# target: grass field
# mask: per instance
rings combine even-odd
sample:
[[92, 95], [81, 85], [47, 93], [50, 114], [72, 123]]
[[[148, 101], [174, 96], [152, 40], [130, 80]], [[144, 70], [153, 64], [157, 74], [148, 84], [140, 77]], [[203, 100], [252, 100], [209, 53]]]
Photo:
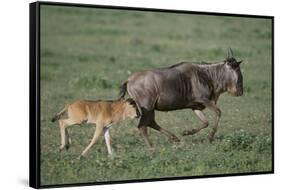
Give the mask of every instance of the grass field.
[[[42, 185], [140, 179], [182, 176], [194, 176], [212, 174], [222, 174], [267, 171], [272, 169], [272, 154], [271, 150], [272, 142], [272, 84], [271, 71], [272, 67], [271, 46], [271, 19], [261, 19], [160, 13], [80, 8], [41, 6], [41, 181]], [[94, 132], [94, 127], [90, 125], [73, 126], [68, 129], [72, 138], [72, 145], [68, 151], [59, 152], [60, 139], [58, 123], [50, 123], [51, 117], [67, 103], [77, 99], [114, 99], [118, 96], [119, 86], [132, 72], [171, 65], [184, 60], [191, 61], [207, 61], [214, 62], [223, 60], [230, 46], [238, 60], [244, 60], [241, 66], [244, 78], [245, 95], [236, 99], [225, 93], [220, 98], [218, 104], [222, 111], [222, 116], [216, 140], [211, 144], [207, 141], [208, 128], [193, 136], [181, 136], [182, 130], [201, 126], [190, 109], [170, 112], [157, 112], [156, 119], [161, 126], [175, 133], [182, 141], [177, 144], [170, 143], [166, 137], [152, 130], [148, 131], [156, 149], [151, 150], [146, 146], [136, 127], [138, 120], [125, 121], [113, 127], [111, 133], [115, 157], [112, 159], [108, 157], [103, 137], [92, 148], [86, 158], [79, 161], [75, 159], [90, 141]], [[214, 120], [214, 115], [207, 110], [205, 112], [212, 124]]]

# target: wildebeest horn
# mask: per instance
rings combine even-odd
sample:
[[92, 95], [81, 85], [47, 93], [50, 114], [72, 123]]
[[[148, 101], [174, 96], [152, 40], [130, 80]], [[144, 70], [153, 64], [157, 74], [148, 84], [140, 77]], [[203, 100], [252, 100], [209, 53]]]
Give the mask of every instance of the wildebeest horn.
[[229, 50], [228, 49], [227, 55], [227, 59], [231, 58], [230, 57], [229, 54]]
[[231, 57], [235, 57], [233, 55], [233, 52], [231, 48], [229, 48], [229, 51], [231, 55]]

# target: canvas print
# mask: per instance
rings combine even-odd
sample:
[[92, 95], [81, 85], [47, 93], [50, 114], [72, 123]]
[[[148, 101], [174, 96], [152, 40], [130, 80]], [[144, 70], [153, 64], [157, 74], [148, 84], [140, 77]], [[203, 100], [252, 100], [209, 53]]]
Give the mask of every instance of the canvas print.
[[40, 5], [39, 19], [40, 101], [39, 105], [40, 117], [39, 177], [41, 186], [114, 182], [185, 178], [266, 173], [273, 173], [273, 30], [273, 18], [260, 16], [224, 15], [188, 12], [158, 11], [138, 9], [86, 6], [74, 6], [66, 4], [45, 4]]

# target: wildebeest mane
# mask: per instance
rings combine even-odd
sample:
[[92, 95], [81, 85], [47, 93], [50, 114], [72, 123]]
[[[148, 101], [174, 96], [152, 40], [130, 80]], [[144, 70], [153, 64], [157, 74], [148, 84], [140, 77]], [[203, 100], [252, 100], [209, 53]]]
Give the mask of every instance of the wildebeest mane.
[[174, 68], [180, 65], [188, 63], [186, 62], [180, 62], [178, 63], [170, 66], [167, 68]]
[[226, 73], [224, 65], [224, 63], [216, 63], [210, 64], [206, 63], [208, 64], [199, 64], [197, 68], [199, 69], [201, 73], [204, 73], [208, 76], [206, 77], [198, 77], [202, 79], [200, 82], [202, 83], [202, 82], [206, 83], [206, 79], [210, 81], [212, 81], [212, 85], [216, 94], [219, 93], [220, 93], [226, 89], [226, 82], [225, 77], [226, 79]]
[[219, 63], [221, 62], [217, 62], [215, 63], [203, 61], [199, 62], [184, 61], [183, 61], [181, 62], [180, 62], [176, 64], [166, 67], [169, 68], [175, 68], [182, 65], [186, 64], [201, 65], [214, 65]]
[[176, 68], [182, 72], [184, 72], [188, 75], [191, 76], [196, 77], [197, 81], [203, 85], [204, 86], [208, 87], [212, 92], [212, 96], [217, 96], [214, 94], [219, 94], [226, 89], [226, 85], [225, 81], [226, 75], [225, 71], [224, 62], [218, 62], [214, 63], [202, 61], [203, 62], [180, 62], [169, 67], [167, 68]]

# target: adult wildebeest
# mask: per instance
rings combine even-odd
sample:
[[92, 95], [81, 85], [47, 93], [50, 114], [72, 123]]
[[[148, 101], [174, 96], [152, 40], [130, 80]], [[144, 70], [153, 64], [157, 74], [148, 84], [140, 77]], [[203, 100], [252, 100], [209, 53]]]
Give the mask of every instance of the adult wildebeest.
[[227, 57], [223, 62], [209, 64], [205, 63], [183, 62], [164, 68], [138, 72], [131, 75], [126, 82], [123, 83], [120, 88], [120, 98], [124, 98], [126, 92], [136, 103], [141, 114], [141, 116], [138, 127], [146, 142], [151, 148], [152, 144], [147, 133], [147, 126], [159, 131], [174, 141], [180, 141], [174, 134], [158, 125], [155, 120], [155, 110], [164, 111], [169, 111], [188, 108], [193, 110], [195, 114], [203, 124], [202, 127], [184, 131], [182, 135], [191, 135], [196, 133], [202, 129], [208, 127], [209, 123], [201, 110], [208, 108], [216, 113], [216, 121], [214, 126], [209, 134], [209, 140], [213, 141], [221, 115], [221, 111], [216, 104], [220, 95], [224, 92], [228, 92], [235, 96], [241, 96], [243, 93], [243, 78], [240, 69], [240, 63], [243, 61], [237, 61], [234, 57], [231, 49], [229, 49]]

